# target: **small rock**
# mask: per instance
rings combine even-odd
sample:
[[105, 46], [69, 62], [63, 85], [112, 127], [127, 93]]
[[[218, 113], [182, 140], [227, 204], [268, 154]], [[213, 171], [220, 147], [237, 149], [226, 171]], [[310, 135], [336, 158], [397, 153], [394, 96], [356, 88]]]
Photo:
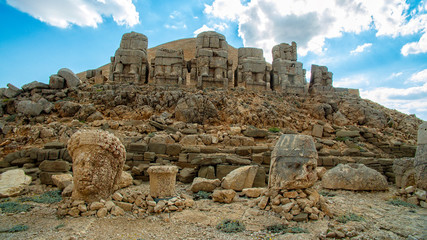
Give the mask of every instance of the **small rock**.
[[90, 205], [89, 209], [92, 210], [98, 210], [102, 208], [104, 208], [104, 204], [103, 204], [100, 202], [92, 202]]
[[106, 207], [104, 207], [100, 208], [97, 212], [97, 216], [98, 218], [102, 218], [105, 217], [108, 213], [108, 211]]
[[125, 213], [125, 211], [121, 208], [118, 206], [114, 206], [113, 208], [112, 206], [111, 213], [112, 215], [117, 216], [123, 216]]
[[230, 189], [225, 189], [227, 190], [215, 190], [212, 195], [212, 198], [214, 202], [231, 203], [236, 195], [236, 193], [234, 190]]
[[247, 197], [252, 198], [258, 198], [262, 193], [266, 191], [266, 189], [264, 188], [246, 188], [242, 190], [242, 193], [246, 195]]

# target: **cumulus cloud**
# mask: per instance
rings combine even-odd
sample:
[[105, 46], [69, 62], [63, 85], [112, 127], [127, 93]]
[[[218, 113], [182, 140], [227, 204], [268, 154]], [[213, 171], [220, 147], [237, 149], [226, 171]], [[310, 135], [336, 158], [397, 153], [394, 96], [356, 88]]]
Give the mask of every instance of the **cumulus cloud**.
[[198, 29], [193, 32], [194, 36], [196, 36], [202, 32], [207, 31], [217, 31], [221, 32], [225, 30], [225, 29], [229, 27], [226, 23], [221, 23], [217, 24], [213, 24], [212, 27], [205, 25]]
[[365, 51], [365, 49], [370, 48], [372, 45], [372, 43], [365, 43], [365, 44], [357, 46], [356, 49], [355, 49], [351, 51], [350, 50], [350, 54], [357, 54]]
[[[215, 0], [211, 5], [205, 5], [205, 13], [214, 18], [236, 22], [239, 27], [239, 35], [243, 40], [245, 46], [262, 48], [266, 54], [267, 60], [271, 60], [270, 52], [272, 47], [279, 43], [296, 41], [299, 45], [298, 50], [300, 55], [306, 55], [309, 51], [318, 54], [324, 51], [325, 39], [341, 37], [343, 33], [359, 33], [366, 30], [375, 29], [377, 36], [389, 36], [394, 37], [418, 33], [426, 30], [427, 16], [423, 5], [414, 11], [408, 13], [409, 5], [403, 0], [377, 0], [373, 1], [357, 0], [326, 0], [322, 1], [314, 0], [253, 0], [243, 5], [240, 0]], [[419, 52], [423, 49], [422, 40], [406, 47], [404, 52], [409, 54]]]
[[427, 51], [427, 33], [424, 33], [418, 42], [413, 42], [405, 44], [401, 49], [401, 54], [405, 56], [412, 54], [426, 53]]
[[133, 26], [139, 23], [139, 14], [131, 0], [60, 0], [62, 1], [54, 0], [7, 0], [7, 3], [21, 11], [29, 14], [35, 18], [50, 25], [61, 28], [66, 28], [72, 25], [75, 25], [83, 27], [92, 27], [96, 28], [99, 24], [103, 22], [103, 17], [107, 17], [111, 16], [115, 22], [119, 25]]
[[425, 69], [423, 70], [418, 72], [411, 75], [407, 82], [420, 83], [427, 83], [427, 69]]
[[412, 87], [404, 89], [383, 87], [367, 90], [360, 90], [361, 97], [369, 99], [379, 103], [387, 107], [401, 111], [405, 113], [412, 113], [417, 112], [424, 116], [424, 119], [427, 115], [427, 83], [425, 83], [421, 86]]
[[335, 79], [333, 83], [334, 87], [354, 88], [362, 88], [368, 86], [370, 83], [368, 78], [364, 75], [354, 75], [356, 76], [352, 76], [343, 78], [336, 80]]
[[393, 79], [398, 77], [402, 75], [404, 73], [402, 72], [396, 72], [398, 73], [393, 73], [388, 77], [386, 78], [389, 79]]
[[203, 25], [202, 27], [198, 29], [193, 32], [194, 36], [196, 36], [202, 32], [207, 31], [215, 31], [215, 29], [207, 26], [208, 25]]

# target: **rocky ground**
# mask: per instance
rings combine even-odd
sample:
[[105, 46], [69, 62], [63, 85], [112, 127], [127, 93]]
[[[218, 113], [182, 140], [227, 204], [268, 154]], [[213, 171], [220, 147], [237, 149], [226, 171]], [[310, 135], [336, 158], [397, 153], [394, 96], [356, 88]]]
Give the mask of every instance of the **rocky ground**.
[[[74, 217], [57, 218], [56, 209], [59, 204], [27, 203], [35, 206], [31, 211], [17, 214], [0, 213], [0, 230], [9, 229], [19, 224], [28, 226], [28, 230], [14, 233], [6, 232], [0, 233], [0, 239], [321, 239], [327, 236], [336, 238], [345, 237], [349, 239], [427, 239], [427, 209], [418, 207], [415, 208], [391, 205], [388, 201], [393, 198], [397, 190], [391, 185], [389, 191], [377, 192], [325, 191], [316, 186], [328, 201], [335, 214], [335, 218], [306, 222], [288, 222], [283, 218], [271, 211], [261, 210], [257, 207], [250, 207], [252, 199], [241, 197], [236, 201], [230, 204], [216, 203], [209, 199], [197, 200], [193, 208], [179, 212], [156, 214], [137, 217], [128, 212], [124, 216], [116, 217], [109, 215], [104, 218], [98, 218], [94, 216], [73, 218]], [[247, 230], [237, 233], [225, 233], [216, 229], [217, 225], [224, 219], [240, 220], [245, 226]], [[274, 233], [266, 231], [266, 227], [283, 223], [296, 231], [303, 228], [307, 233]], [[32, 195], [50, 190], [40, 185], [31, 185], [27, 195]], [[190, 185], [178, 184], [177, 188], [179, 193], [184, 193]], [[147, 182], [132, 188], [147, 190], [149, 187]], [[351, 219], [344, 224], [342, 216], [347, 216]]]

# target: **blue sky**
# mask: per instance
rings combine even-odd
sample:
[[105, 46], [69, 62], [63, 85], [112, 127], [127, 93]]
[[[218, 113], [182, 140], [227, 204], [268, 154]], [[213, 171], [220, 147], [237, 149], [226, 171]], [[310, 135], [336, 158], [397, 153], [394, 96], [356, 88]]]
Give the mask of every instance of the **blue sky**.
[[0, 87], [5, 87], [8, 82], [20, 87], [32, 81], [48, 82], [49, 76], [64, 66], [76, 72], [96, 68], [107, 63], [118, 47], [123, 33], [134, 31], [145, 34], [149, 39], [149, 48], [163, 43], [183, 38], [190, 38], [205, 30], [214, 30], [225, 35], [228, 43], [237, 48], [245, 46], [263, 48], [266, 61], [271, 61], [271, 48], [278, 43], [296, 41], [298, 45], [298, 58], [304, 65], [309, 79], [311, 64], [326, 65], [333, 74], [334, 87], [360, 88], [361, 97], [370, 99], [390, 108], [415, 115], [427, 121], [427, 5], [425, 1], [403, 0], [304, 0], [190, 0], [184, 1], [144, 0], [0, 0]]

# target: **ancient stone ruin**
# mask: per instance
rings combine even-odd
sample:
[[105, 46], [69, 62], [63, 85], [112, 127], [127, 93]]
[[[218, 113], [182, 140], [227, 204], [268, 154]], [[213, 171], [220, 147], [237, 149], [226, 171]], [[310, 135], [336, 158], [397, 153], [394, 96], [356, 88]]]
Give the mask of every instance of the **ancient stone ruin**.
[[232, 63], [228, 59], [228, 43], [223, 35], [212, 31], [204, 32], [197, 35], [196, 42], [196, 64], [194, 69], [192, 66], [191, 72], [194, 72], [197, 83], [197, 87], [201, 88], [214, 87], [224, 88], [226, 89], [233, 86], [231, 68]]
[[72, 199], [77, 200], [82, 200], [89, 202], [99, 201], [101, 199], [107, 199], [113, 192], [115, 187], [119, 182], [126, 156], [126, 152], [125, 148], [118, 138], [108, 132], [96, 130], [90, 131], [81, 131], [74, 134], [70, 139], [68, 145], [68, 150], [73, 160], [73, 169], [74, 179], [73, 177], [74, 186], [72, 194]]
[[167, 49], [161, 48], [156, 51], [156, 56], [151, 62], [151, 76], [152, 80], [155, 84], [162, 85], [169, 85], [173, 84], [178, 85], [186, 85], [187, 66], [184, 60], [183, 50], [177, 50]]
[[302, 63], [297, 61], [297, 46], [295, 42], [292, 42], [292, 45], [284, 43], [274, 46], [272, 50], [273, 57], [272, 84], [272, 89], [279, 92], [294, 93], [303, 93], [307, 92], [307, 89], [305, 77], [306, 70], [303, 67]]
[[311, 76], [309, 88], [310, 93], [329, 92], [333, 91], [332, 80], [332, 72], [329, 72], [327, 67], [325, 66], [312, 65], [311, 68]]
[[417, 184], [417, 187], [423, 189], [427, 191], [427, 122], [425, 122], [419, 126], [418, 133], [417, 144], [418, 144], [414, 162], [415, 174], [415, 180]]
[[150, 178], [150, 195], [155, 198], [164, 198], [171, 197], [176, 195], [175, 185], [176, 181], [176, 173], [178, 172], [178, 168], [175, 166], [153, 166], [147, 169], [148, 174], [149, 172]]
[[115, 82], [124, 83], [122, 82], [145, 83], [148, 81], [148, 70], [149, 66], [147, 56], [148, 39], [145, 35], [134, 32], [123, 34], [119, 49], [116, 50], [114, 57], [111, 57], [110, 81]]
[[238, 64], [235, 75], [235, 85], [244, 87], [255, 91], [260, 90], [271, 90], [270, 83], [270, 75], [271, 67], [268, 66], [263, 56], [263, 50], [256, 48], [238, 48]]

